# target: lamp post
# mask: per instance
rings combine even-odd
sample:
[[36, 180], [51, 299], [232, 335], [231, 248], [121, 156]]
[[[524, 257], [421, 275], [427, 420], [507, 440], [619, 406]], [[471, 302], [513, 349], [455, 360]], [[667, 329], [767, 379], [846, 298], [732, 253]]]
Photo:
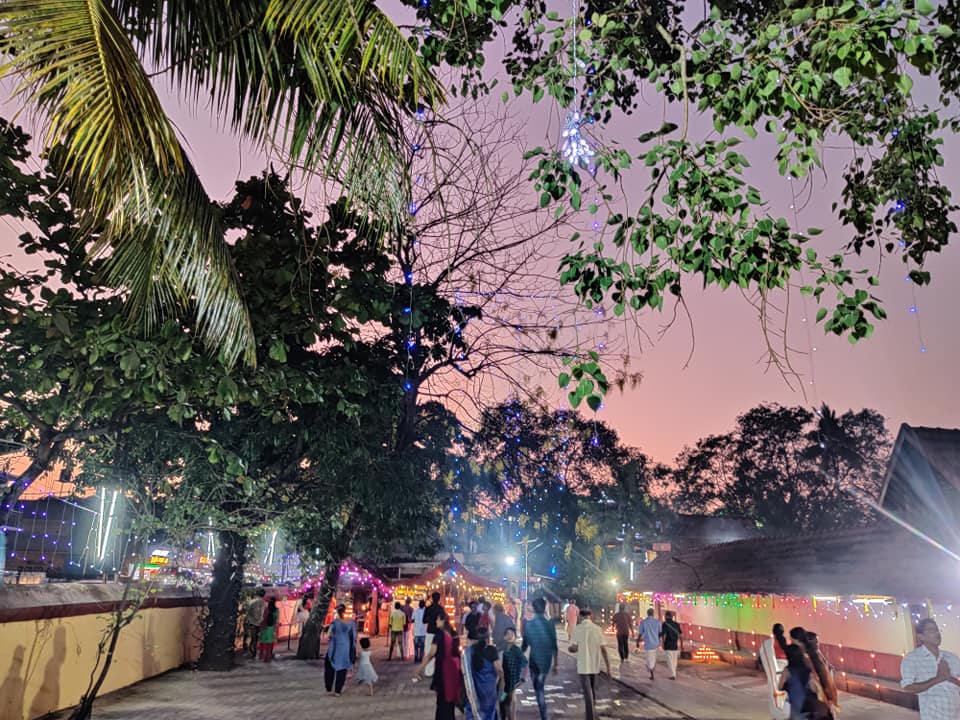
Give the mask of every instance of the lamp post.
[[520, 544], [523, 546], [523, 552], [521, 557], [522, 561], [522, 570], [521, 599], [524, 608], [527, 602], [528, 594], [529, 564], [528, 558], [530, 553], [541, 547], [544, 543], [539, 543], [531, 549], [529, 547], [530, 539], [526, 535]]

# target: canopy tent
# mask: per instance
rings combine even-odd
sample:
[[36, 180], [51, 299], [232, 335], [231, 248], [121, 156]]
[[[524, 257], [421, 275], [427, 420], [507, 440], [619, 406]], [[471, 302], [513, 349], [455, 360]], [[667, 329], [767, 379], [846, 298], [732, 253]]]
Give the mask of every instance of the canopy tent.
[[452, 555], [436, 567], [418, 576], [395, 581], [394, 597], [398, 599], [409, 597], [413, 599], [428, 598], [432, 592], [438, 591], [445, 599], [444, 605], [450, 612], [463, 603], [481, 596], [490, 601], [504, 603], [506, 596], [502, 583], [481, 576], [471, 571]]

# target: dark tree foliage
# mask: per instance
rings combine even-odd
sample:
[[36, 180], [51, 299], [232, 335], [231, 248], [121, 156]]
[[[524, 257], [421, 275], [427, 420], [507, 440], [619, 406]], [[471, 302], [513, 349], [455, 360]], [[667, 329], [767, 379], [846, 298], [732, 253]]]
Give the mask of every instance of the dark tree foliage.
[[487, 533], [486, 543], [499, 548], [512, 547], [525, 537], [544, 545], [529, 557], [530, 571], [553, 579], [558, 591], [584, 590], [584, 582], [597, 576], [597, 567], [604, 563], [618, 572], [622, 555], [631, 553], [635, 533], [646, 534], [665, 513], [649, 491], [656, 467], [640, 450], [622, 446], [615, 431], [602, 422], [589, 419], [572, 410], [550, 411], [514, 400], [486, 410], [479, 430], [464, 444], [472, 462], [457, 501], [470, 510], [466, 523], [454, 523], [451, 528], [461, 544], [478, 523]]
[[748, 517], [769, 532], [819, 530], [867, 523], [874, 517], [861, 498], [877, 498], [891, 442], [882, 416], [871, 410], [849, 411], [839, 416], [825, 404], [816, 414], [805, 408], [761, 404], [738, 417], [736, 428], [728, 434], [707, 437], [680, 453], [669, 483], [672, 504], [677, 511]]

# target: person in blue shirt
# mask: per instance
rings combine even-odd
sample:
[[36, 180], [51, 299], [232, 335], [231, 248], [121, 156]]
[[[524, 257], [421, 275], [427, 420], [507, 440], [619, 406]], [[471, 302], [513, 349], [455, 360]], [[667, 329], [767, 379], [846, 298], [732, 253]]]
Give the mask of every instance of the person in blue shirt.
[[530, 649], [529, 662], [530, 675], [541, 720], [547, 720], [547, 711], [544, 688], [548, 672], [552, 667], [555, 675], [558, 671], [558, 646], [555, 625], [545, 618], [546, 604], [544, 598], [536, 598], [531, 602], [535, 617], [524, 624], [523, 631], [522, 651]]
[[336, 617], [330, 627], [330, 637], [324, 663], [325, 667], [324, 679], [327, 692], [340, 696], [346, 679], [347, 670], [351, 668], [356, 661], [356, 628], [354, 622], [345, 621], [345, 605], [339, 604], [336, 608]]
[[654, 615], [654, 608], [649, 608], [645, 619], [639, 623], [638, 630], [638, 638], [642, 638], [646, 660], [646, 666], [650, 674], [650, 679], [655, 680], [654, 671], [656, 666], [660, 644], [660, 638], [662, 630], [661, 622]]

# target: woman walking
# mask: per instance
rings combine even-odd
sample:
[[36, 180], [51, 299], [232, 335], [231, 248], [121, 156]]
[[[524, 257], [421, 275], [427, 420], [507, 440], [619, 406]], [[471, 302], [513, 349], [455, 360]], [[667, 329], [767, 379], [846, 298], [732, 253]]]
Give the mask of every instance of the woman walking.
[[342, 603], [336, 607], [336, 616], [330, 626], [328, 647], [324, 662], [326, 691], [338, 697], [342, 694], [347, 672], [356, 661], [356, 635], [355, 624], [344, 619], [346, 607]]
[[489, 635], [486, 628], [478, 628], [476, 642], [468, 648], [463, 671], [468, 702], [465, 711], [465, 720], [496, 720], [499, 697], [499, 686], [503, 679], [503, 672], [497, 648], [489, 643]]
[[462, 702], [462, 682], [459, 638], [446, 613], [441, 609], [436, 616], [436, 632], [428, 652], [413, 678], [414, 682], [420, 681], [427, 667], [433, 662], [434, 666], [431, 689], [435, 691], [437, 696], [435, 720], [455, 720], [455, 710]]

